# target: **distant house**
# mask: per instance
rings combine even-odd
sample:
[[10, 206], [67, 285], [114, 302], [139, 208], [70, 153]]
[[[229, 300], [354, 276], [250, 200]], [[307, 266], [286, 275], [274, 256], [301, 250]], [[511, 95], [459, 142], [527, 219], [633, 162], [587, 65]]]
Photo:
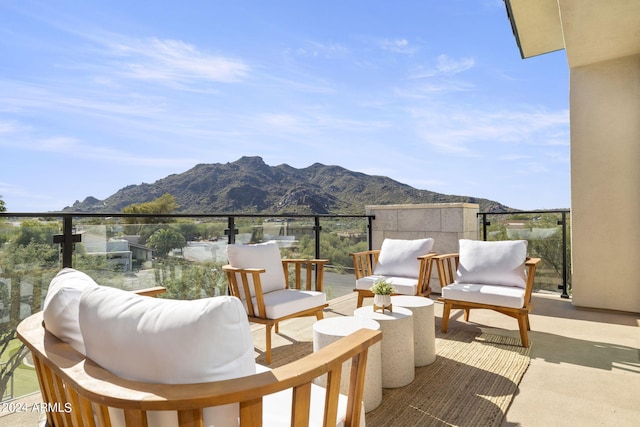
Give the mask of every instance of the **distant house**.
[[139, 266], [148, 261], [152, 260], [153, 253], [152, 249], [143, 245], [139, 244], [139, 236], [124, 236], [116, 238], [108, 238], [106, 226], [100, 225], [92, 225], [88, 226], [84, 226], [76, 232], [82, 236], [81, 243], [85, 249], [87, 255], [100, 256], [105, 256], [111, 267], [123, 271], [132, 271], [135, 266]]

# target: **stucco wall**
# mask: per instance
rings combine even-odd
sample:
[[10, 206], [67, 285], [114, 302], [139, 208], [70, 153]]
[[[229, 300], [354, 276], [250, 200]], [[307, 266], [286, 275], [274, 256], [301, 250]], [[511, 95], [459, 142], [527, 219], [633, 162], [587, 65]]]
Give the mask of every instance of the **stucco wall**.
[[[434, 251], [438, 253], [445, 253], [458, 252], [458, 240], [463, 238], [472, 239], [479, 239], [479, 230], [477, 214], [479, 210], [479, 205], [467, 203], [446, 203], [442, 204], [412, 204], [390, 205], [370, 205], [365, 207], [367, 215], [375, 215], [375, 219], [372, 223], [372, 249], [380, 249], [382, 242], [385, 238], [404, 239], [434, 238]], [[437, 272], [432, 273], [431, 285], [434, 292], [439, 292]]]
[[571, 69], [570, 90], [571, 123], [572, 239], [572, 284], [574, 305], [634, 312], [640, 312], [640, 195], [638, 189], [640, 182], [640, 56], [632, 56]]

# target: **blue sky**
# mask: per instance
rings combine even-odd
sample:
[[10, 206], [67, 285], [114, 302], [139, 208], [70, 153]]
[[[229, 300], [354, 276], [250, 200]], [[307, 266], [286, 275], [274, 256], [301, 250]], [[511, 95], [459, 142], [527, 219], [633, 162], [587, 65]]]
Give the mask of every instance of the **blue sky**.
[[188, 1], [52, 1], [4, 0], [0, 6], [0, 194], [10, 212], [56, 211], [88, 196], [104, 199], [127, 185], [153, 182], [170, 174], [181, 173], [200, 163], [228, 163], [245, 156], [261, 156], [267, 164], [303, 168], [319, 162], [373, 175], [383, 175], [420, 189], [491, 199], [518, 209], [570, 208], [568, 69], [564, 51], [521, 60], [502, 0], [460, 0]]

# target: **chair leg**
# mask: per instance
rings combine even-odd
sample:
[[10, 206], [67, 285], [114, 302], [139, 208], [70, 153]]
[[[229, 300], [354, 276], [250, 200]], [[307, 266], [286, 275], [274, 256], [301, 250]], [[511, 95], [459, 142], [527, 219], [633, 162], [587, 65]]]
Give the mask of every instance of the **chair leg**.
[[[265, 328], [266, 332], [266, 363], [267, 365], [271, 364], [271, 332], [272, 326], [271, 324], [267, 324]], [[276, 329], [277, 327], [277, 322], [276, 324]]]
[[279, 332], [279, 324], [277, 321], [275, 324], [275, 333], [278, 334]]
[[364, 299], [364, 297], [362, 293], [360, 292], [356, 292], [358, 293], [357, 304], [357, 308], [358, 308], [362, 307]]
[[518, 317], [519, 331], [520, 329], [520, 336], [523, 347], [529, 347], [528, 334], [528, 317], [526, 313], [522, 314], [519, 314]]
[[448, 328], [448, 324], [451, 308], [451, 304], [445, 302], [443, 308], [442, 322], [441, 327], [441, 332], [446, 333]]
[[321, 311], [316, 312], [316, 317], [318, 321], [323, 319], [324, 318], [323, 311], [324, 310], [319, 310]]
[[464, 320], [467, 322], [469, 322], [470, 310], [471, 309], [465, 308], [464, 311]]

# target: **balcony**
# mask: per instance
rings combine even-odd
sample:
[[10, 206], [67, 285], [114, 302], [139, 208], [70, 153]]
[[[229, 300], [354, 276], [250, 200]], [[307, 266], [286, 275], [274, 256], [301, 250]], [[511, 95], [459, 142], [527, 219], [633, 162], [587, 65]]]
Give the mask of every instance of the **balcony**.
[[[330, 258], [333, 265], [325, 280], [330, 304], [325, 316], [351, 315], [356, 305], [352, 289], [353, 275], [347, 263], [338, 261], [357, 248], [366, 248], [376, 239], [372, 234], [372, 216], [287, 218], [281, 217], [251, 217], [179, 216], [165, 223], [181, 230], [198, 229], [200, 234], [181, 250], [171, 249], [168, 258], [148, 257], [148, 247], [123, 236], [132, 236], [125, 227], [137, 227], [138, 231], [157, 223], [125, 223], [124, 218], [75, 215], [69, 225], [61, 215], [45, 214], [19, 217], [3, 214], [7, 219], [1, 223], [4, 239], [0, 262], [0, 284], [4, 285], [3, 314], [5, 321], [38, 311], [52, 275], [64, 264], [64, 253], [54, 239], [71, 249], [71, 264], [87, 271], [103, 284], [127, 288], [162, 284], [169, 287], [175, 298], [194, 298], [227, 293], [224, 282], [217, 274], [218, 250], [232, 240], [246, 242], [275, 237], [280, 241], [284, 252], [290, 251], [294, 254]], [[501, 425], [634, 425], [640, 412], [640, 349], [639, 318], [637, 314], [575, 309], [570, 298], [570, 281], [562, 262], [549, 260], [533, 298], [530, 364], [520, 383]], [[524, 231], [508, 231], [546, 228], [556, 230], [537, 234], [554, 237], [552, 248], [562, 241], [562, 213], [552, 213], [543, 221], [539, 212], [508, 218], [476, 216], [476, 238], [522, 238]], [[462, 330], [518, 337], [518, 331], [513, 320], [490, 312], [473, 312], [471, 323], [462, 322], [460, 312], [453, 313], [449, 331]], [[294, 345], [311, 352], [312, 319], [297, 319], [283, 323], [280, 336], [274, 336], [274, 361]], [[0, 411], [0, 426], [34, 425], [43, 414], [36, 412]], [[25, 245], [11, 256], [20, 263], [7, 264], [7, 244], [18, 229], [25, 237]], [[47, 243], [37, 249], [44, 251], [38, 266], [27, 263], [28, 247], [39, 239]], [[32, 392], [14, 393], [10, 402], [26, 402], [24, 407], [32, 409], [40, 396]], [[265, 333], [255, 324], [253, 331], [257, 359], [261, 358]], [[183, 289], [183, 278], [200, 277], [198, 289]], [[64, 243], [65, 228], [69, 226], [80, 242]], [[441, 304], [436, 302], [436, 330], [440, 326]], [[562, 259], [569, 251], [565, 245], [555, 254]], [[407, 409], [398, 406], [398, 421]], [[18, 389], [21, 380], [16, 379], [13, 386]]]

